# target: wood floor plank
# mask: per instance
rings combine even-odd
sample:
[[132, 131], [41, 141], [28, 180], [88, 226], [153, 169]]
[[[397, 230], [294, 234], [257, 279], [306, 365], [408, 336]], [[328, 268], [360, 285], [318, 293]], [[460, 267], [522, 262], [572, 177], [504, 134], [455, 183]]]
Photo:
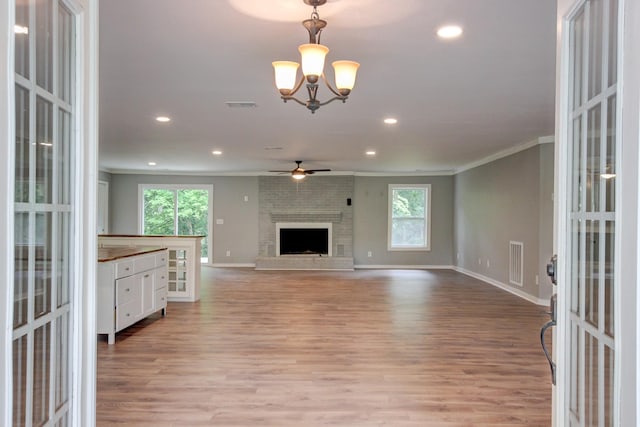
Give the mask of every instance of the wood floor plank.
[[353, 272], [287, 271], [261, 271], [203, 267], [201, 302], [168, 304], [167, 317], [153, 316], [119, 333], [113, 346], [98, 338], [97, 425], [163, 426], [549, 426], [551, 417], [551, 387], [549, 370], [539, 345], [539, 329], [546, 320], [543, 308], [454, 271], [360, 270]]

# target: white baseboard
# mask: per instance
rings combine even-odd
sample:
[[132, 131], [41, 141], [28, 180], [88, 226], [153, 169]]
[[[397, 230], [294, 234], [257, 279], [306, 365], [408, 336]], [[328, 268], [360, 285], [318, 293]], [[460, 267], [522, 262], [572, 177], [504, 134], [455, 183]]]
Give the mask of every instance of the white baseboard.
[[371, 265], [364, 264], [360, 265], [354, 265], [354, 269], [396, 269], [415, 270], [448, 269], [454, 270], [454, 266], [450, 265]]
[[549, 300], [535, 297], [523, 291], [491, 278], [460, 267], [454, 266], [451, 268], [456, 271], [466, 275], [477, 279], [506, 291], [517, 296], [537, 305], [544, 306], [549, 306]]
[[222, 268], [255, 268], [255, 263], [215, 263], [211, 264], [207, 264], [207, 266]]

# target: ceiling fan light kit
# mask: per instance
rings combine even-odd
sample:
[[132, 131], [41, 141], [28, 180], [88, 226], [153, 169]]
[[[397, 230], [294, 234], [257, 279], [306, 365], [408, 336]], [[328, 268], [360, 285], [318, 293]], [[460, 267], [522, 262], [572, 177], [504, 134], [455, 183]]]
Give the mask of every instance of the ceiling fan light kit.
[[278, 170], [273, 170], [268, 172], [287, 173], [291, 174], [291, 177], [296, 180], [300, 180], [304, 179], [307, 175], [311, 175], [317, 172], [330, 172], [332, 169], [308, 169], [306, 170], [301, 167], [302, 160], [297, 160], [294, 162], [298, 165], [294, 169], [290, 171]]
[[[309, 33], [309, 43], [300, 45], [298, 49], [301, 55], [302, 77], [296, 82], [299, 63], [291, 61], [276, 61], [272, 63], [274, 68], [276, 85], [284, 102], [292, 100], [306, 107], [313, 113], [320, 107], [336, 100], [346, 101], [354, 86], [359, 63], [352, 61], [344, 60], [334, 61], [332, 65], [334, 69], [335, 83], [335, 89], [327, 80], [324, 71], [325, 58], [329, 51], [328, 47], [320, 44], [320, 36], [322, 31], [328, 23], [318, 17], [317, 7], [325, 4], [327, 0], [303, 0], [305, 4], [313, 6], [313, 11], [310, 19], [306, 19], [302, 23]], [[326, 101], [322, 102], [317, 99], [318, 83], [321, 79], [334, 96]], [[303, 102], [294, 96], [306, 81], [308, 99]]]

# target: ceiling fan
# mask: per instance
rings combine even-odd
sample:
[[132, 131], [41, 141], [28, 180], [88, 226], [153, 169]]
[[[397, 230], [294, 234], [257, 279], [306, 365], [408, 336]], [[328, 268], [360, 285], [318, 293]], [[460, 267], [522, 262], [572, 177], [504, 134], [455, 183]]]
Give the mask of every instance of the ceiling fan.
[[277, 170], [273, 170], [268, 172], [290, 173], [292, 177], [297, 180], [304, 179], [308, 175], [313, 174], [317, 172], [328, 172], [332, 169], [310, 169], [306, 170], [301, 167], [302, 160], [297, 160], [294, 162], [298, 165], [294, 169], [289, 171]]

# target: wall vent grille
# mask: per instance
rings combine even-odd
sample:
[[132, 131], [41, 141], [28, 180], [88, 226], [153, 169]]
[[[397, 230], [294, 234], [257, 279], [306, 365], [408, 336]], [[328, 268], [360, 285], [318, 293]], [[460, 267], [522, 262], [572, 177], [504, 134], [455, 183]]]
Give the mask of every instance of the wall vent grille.
[[523, 242], [510, 241], [509, 246], [509, 283], [518, 286], [523, 286]]

